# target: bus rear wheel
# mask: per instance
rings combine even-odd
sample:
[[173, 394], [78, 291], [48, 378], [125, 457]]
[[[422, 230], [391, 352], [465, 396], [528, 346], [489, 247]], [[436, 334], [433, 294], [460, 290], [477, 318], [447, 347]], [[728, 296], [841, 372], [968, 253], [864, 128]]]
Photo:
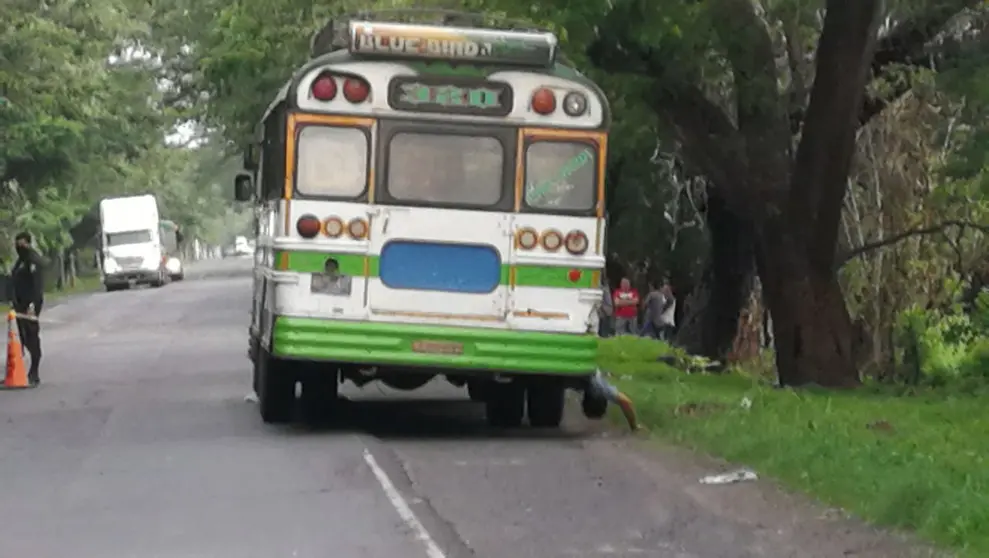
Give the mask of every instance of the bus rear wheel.
[[490, 426], [498, 428], [516, 428], [521, 426], [525, 409], [525, 389], [518, 381], [510, 383], [492, 383], [485, 394], [485, 404], [487, 421]]
[[339, 373], [335, 367], [329, 370], [319, 365], [306, 363], [302, 365], [300, 377], [302, 388], [300, 399], [301, 414], [304, 422], [312, 424], [319, 424], [331, 418], [337, 403], [339, 382], [338, 377]]
[[526, 388], [526, 405], [530, 426], [537, 428], [555, 428], [560, 426], [564, 415], [565, 401], [565, 388], [560, 382], [547, 378], [535, 378]]
[[295, 399], [295, 386], [296, 380], [289, 363], [271, 355], [269, 351], [261, 349], [254, 362], [260, 413], [263, 421], [270, 424], [285, 423], [292, 420], [293, 410]]

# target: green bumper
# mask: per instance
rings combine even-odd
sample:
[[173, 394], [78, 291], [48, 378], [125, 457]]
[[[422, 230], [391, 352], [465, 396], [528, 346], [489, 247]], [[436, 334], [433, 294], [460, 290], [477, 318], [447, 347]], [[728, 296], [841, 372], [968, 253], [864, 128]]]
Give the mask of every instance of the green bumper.
[[[591, 375], [596, 369], [598, 339], [596, 335], [558, 334], [477, 328], [467, 328], [405, 324], [361, 322], [289, 317], [278, 317], [275, 321], [272, 339], [272, 351], [275, 356], [296, 359], [388, 366], [438, 367], [466, 370], [566, 375]], [[441, 354], [415, 351], [412, 347], [425, 343], [462, 343], [462, 352], [458, 354]]]

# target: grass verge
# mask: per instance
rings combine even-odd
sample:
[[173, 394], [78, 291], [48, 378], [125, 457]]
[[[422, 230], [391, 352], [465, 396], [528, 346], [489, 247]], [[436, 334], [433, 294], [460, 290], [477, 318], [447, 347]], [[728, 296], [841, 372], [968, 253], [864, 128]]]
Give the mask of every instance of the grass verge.
[[789, 488], [803, 491], [829, 505], [837, 506], [875, 524], [908, 530], [964, 556], [989, 556], [989, 417], [987, 397], [970, 397], [928, 392], [904, 397], [870, 387], [846, 394], [817, 390], [797, 391], [773, 388], [757, 377], [741, 373], [713, 375], [683, 373], [657, 361], [657, 357], [672, 352], [665, 344], [645, 339], [623, 338], [602, 341], [600, 365], [635, 403], [641, 422], [652, 436], [752, 467], [763, 475], [776, 478]]
[[[55, 290], [46, 292], [45, 298], [46, 302], [53, 301], [66, 296], [96, 291], [102, 287], [100, 276], [86, 276], [77, 278], [76, 284], [72, 287], [59, 291]], [[5, 314], [10, 311], [10, 307], [8, 303], [0, 302], [0, 314]]]

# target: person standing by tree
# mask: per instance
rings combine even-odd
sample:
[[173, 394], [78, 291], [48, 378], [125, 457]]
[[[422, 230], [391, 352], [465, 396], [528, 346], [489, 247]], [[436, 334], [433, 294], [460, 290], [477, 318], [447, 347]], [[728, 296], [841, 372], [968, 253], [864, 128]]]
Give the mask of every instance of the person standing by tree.
[[662, 323], [661, 319], [666, 300], [662, 290], [653, 283], [649, 284], [650, 291], [643, 303], [644, 309], [644, 316], [643, 325], [638, 335], [660, 340], [662, 331]]
[[673, 293], [672, 288], [668, 280], [665, 280], [660, 290], [663, 298], [663, 306], [658, 320], [659, 330], [659, 338], [667, 342], [671, 341], [675, 332], [675, 321], [676, 299]]
[[40, 339], [40, 325], [38, 319], [42, 310], [44, 290], [44, 279], [43, 275], [44, 261], [42, 257], [32, 246], [32, 238], [29, 232], [20, 232], [15, 238], [15, 246], [17, 258], [11, 271], [10, 284], [10, 298], [13, 309], [17, 314], [17, 324], [22, 344], [31, 356], [31, 362], [28, 374], [28, 382], [34, 386], [40, 384], [39, 368], [42, 355]]
[[612, 298], [614, 304], [615, 326], [615, 334], [620, 335], [625, 334], [636, 335], [638, 332], [637, 322], [639, 298], [639, 294], [637, 290], [631, 287], [629, 278], [622, 278], [619, 288], [614, 291]]

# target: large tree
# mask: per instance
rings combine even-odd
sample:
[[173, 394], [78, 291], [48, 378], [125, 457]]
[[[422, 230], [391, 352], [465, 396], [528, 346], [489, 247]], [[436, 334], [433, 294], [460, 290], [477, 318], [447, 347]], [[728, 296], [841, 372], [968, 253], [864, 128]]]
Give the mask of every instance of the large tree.
[[[712, 293], [704, 327], [707, 352], [726, 353], [738, 331], [738, 317], [757, 271], [773, 321], [779, 378], [782, 384], [857, 385], [856, 340], [836, 274], [837, 237], [857, 128], [910, 88], [909, 72], [890, 83], [887, 70], [897, 65], [925, 64], [947, 47], [937, 39], [955, 15], [978, 4], [977, 0], [944, 0], [917, 7], [904, 5], [902, 17], [876, 41], [881, 14], [877, 2], [865, 0], [827, 0], [820, 33], [808, 33], [807, 18], [818, 15], [785, 2], [769, 3], [778, 13], [763, 13], [751, 0], [708, 0], [672, 12], [674, 21], [659, 28], [672, 36], [656, 38], [641, 27], [658, 21], [654, 15], [665, 7], [639, 0], [619, 1], [606, 14], [588, 53], [598, 68], [631, 73], [653, 80], [643, 99], [675, 132], [685, 159], [709, 180], [708, 213], [713, 255], [708, 288]], [[709, 94], [713, 74], [729, 82], [727, 98]], [[802, 67], [812, 57], [811, 73]]]

